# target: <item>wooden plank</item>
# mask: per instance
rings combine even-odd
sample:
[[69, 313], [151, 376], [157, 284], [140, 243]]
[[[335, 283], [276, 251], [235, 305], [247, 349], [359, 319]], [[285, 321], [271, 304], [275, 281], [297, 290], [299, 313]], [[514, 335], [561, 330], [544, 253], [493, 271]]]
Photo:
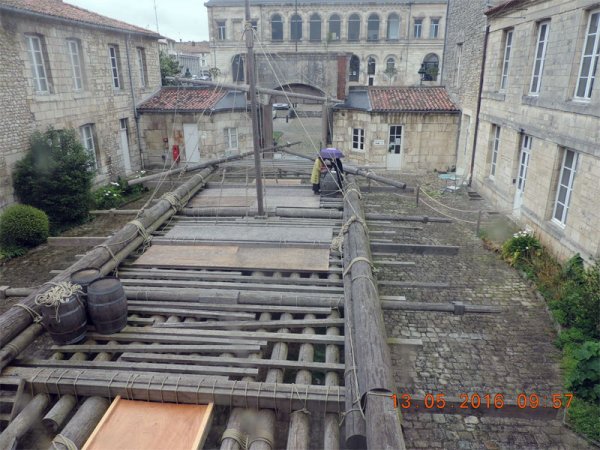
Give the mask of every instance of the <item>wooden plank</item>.
[[327, 271], [329, 267], [329, 249], [277, 248], [246, 247], [232, 246], [198, 246], [188, 247], [159, 245], [150, 247], [132, 266], [148, 266], [167, 267], [171, 266], [184, 267], [205, 267], [265, 270], [289, 270], [314, 272], [319, 271]]
[[258, 369], [252, 368], [242, 368], [222, 366], [199, 366], [184, 364], [130, 363], [125, 363], [117, 361], [91, 361], [57, 360], [31, 359], [19, 359], [14, 361], [15, 365], [26, 367], [47, 367], [77, 369], [84, 369], [123, 370], [148, 372], [171, 373], [206, 375], [245, 376], [254, 376], [258, 375]]
[[[175, 344], [205, 344], [240, 345], [248, 344], [249, 345], [259, 345], [266, 344], [265, 340], [252, 339], [251, 337], [235, 339], [224, 336], [220, 337], [200, 336], [202, 337], [193, 336], [187, 333], [183, 333], [180, 336], [174, 333], [163, 335], [155, 333], [150, 333], [151, 328], [143, 327], [138, 327], [139, 332], [121, 333], [106, 335], [90, 332], [87, 333], [87, 337], [94, 340], [103, 342], [113, 340], [119, 342], [139, 342], [152, 343]], [[176, 323], [169, 323], [172, 325]]]
[[82, 450], [160, 450], [164, 449], [175, 450], [195, 450], [201, 447], [208, 433], [208, 424], [212, 417], [213, 404], [201, 405], [183, 405], [124, 400], [118, 395], [84, 446]]
[[54, 345], [50, 349], [64, 353], [76, 353], [80, 352], [95, 353], [118, 353], [125, 352], [148, 353], [178, 353], [187, 354], [191, 353], [214, 354], [220, 354], [226, 352], [234, 354], [246, 354], [260, 351], [262, 347], [266, 347], [268, 342], [264, 341], [259, 345], [254, 344], [248, 345], [204, 345], [193, 344], [189, 345], [181, 344], [168, 345], [116, 344], [108, 344], [104, 345], [88, 344], [70, 345], [60, 346]]
[[345, 368], [344, 364], [340, 364], [309, 362], [311, 363], [286, 360], [258, 359], [252, 358], [214, 357], [191, 355], [185, 355], [136, 353], [128, 352], [121, 355], [120, 359], [124, 361], [141, 362], [181, 363], [191, 363], [198, 364], [248, 367], [271, 368], [277, 368], [297, 370], [301, 369], [319, 371], [334, 371], [343, 372]]
[[136, 303], [128, 304], [128, 311], [131, 313], [140, 313], [152, 315], [154, 314], [165, 315], [172, 315], [188, 317], [212, 319], [225, 320], [245, 320], [251, 320], [255, 318], [255, 314], [236, 312], [226, 312], [197, 309], [174, 308], [162, 307], [140, 306]]
[[317, 328], [324, 328], [334, 326], [338, 326], [342, 327], [344, 323], [343, 319], [305, 319], [301, 320], [284, 320], [260, 321], [235, 321], [213, 322], [191, 322], [185, 327], [191, 329], [258, 329], [262, 328], [269, 329], [287, 328], [294, 329], [299, 329], [308, 327]]
[[424, 255], [457, 255], [459, 251], [460, 247], [456, 246], [439, 245], [407, 244], [371, 241], [370, 245], [372, 252], [382, 252], [398, 254], [405, 253]]
[[172, 299], [168, 300], [153, 301], [141, 300], [132, 300], [128, 299], [128, 305], [165, 307], [180, 308], [198, 308], [206, 310], [229, 311], [252, 312], [263, 312], [282, 313], [286, 312], [294, 314], [302, 314], [311, 313], [319, 315], [325, 315], [331, 313], [331, 307], [292, 306], [280, 305], [226, 304], [180, 301]]

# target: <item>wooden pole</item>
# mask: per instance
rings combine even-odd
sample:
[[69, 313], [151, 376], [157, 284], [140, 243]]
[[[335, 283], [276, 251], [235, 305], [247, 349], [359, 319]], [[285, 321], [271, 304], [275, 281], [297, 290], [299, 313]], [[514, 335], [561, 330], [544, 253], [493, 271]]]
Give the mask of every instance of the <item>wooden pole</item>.
[[[339, 450], [340, 446], [340, 438], [339, 415], [330, 413], [325, 415], [324, 434], [324, 450]], [[328, 345], [326, 348], [326, 363], [338, 363], [339, 361], [340, 351], [338, 346], [332, 345]], [[333, 371], [326, 372], [325, 385], [333, 387], [339, 386], [339, 376], [337, 372]], [[336, 336], [340, 334], [339, 327], [331, 327], [327, 329], [326, 334]], [[335, 319], [339, 317], [339, 311], [332, 311], [328, 318]]]
[[0, 449], [11, 449], [16, 448], [16, 442], [30, 430], [32, 426], [39, 422], [42, 414], [49, 402], [49, 397], [45, 394], [37, 394], [13, 420], [9, 424], [5, 430], [0, 435]]
[[356, 371], [361, 405], [365, 413], [367, 444], [368, 448], [377, 449], [389, 449], [404, 450], [405, 446], [398, 411], [394, 407], [390, 396], [395, 390], [391, 367], [391, 361], [377, 286], [372, 270], [370, 247], [362, 205], [360, 200], [358, 188], [353, 177], [348, 177], [349, 184], [346, 190], [344, 210], [350, 212], [359, 219], [349, 223], [348, 233], [344, 242], [344, 254], [348, 254], [350, 261], [344, 270], [351, 275], [351, 297], [353, 312], [352, 324], [354, 331], [352, 347], [355, 352]]
[[30, 344], [42, 333], [43, 329], [42, 325], [39, 323], [34, 323], [28, 327], [9, 343], [0, 350], [0, 370], [4, 368], [8, 364], [22, 351]]

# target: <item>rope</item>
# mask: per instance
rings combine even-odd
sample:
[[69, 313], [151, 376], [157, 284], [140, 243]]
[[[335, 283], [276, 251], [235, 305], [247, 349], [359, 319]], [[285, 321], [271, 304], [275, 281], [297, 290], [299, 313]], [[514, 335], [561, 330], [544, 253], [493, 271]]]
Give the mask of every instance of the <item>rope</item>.
[[136, 219], [129, 222], [128, 223], [135, 226], [138, 230], [139, 233], [143, 240], [143, 252], [148, 248], [151, 242], [152, 238], [152, 237], [147, 231], [143, 224], [138, 220]]
[[107, 250], [110, 256], [111, 256], [115, 263], [115, 271], [117, 277], [118, 275], [118, 270], [119, 260], [118, 260], [113, 252], [108, 245], [103, 243], [96, 246], [95, 248], [103, 248]]
[[359, 261], [363, 261], [368, 263], [371, 267], [372, 269], [373, 265], [373, 264], [369, 258], [363, 256], [359, 256], [355, 258], [349, 263], [348, 267], [344, 270], [343, 275], [344, 276], [346, 276], [351, 269], [354, 263]]
[[60, 322], [60, 317], [58, 313], [61, 304], [69, 303], [73, 297], [79, 302], [78, 294], [83, 294], [82, 286], [66, 281], [55, 284], [52, 288], [51, 288], [45, 292], [37, 295], [35, 299], [35, 305], [51, 308], [55, 308], [55, 314], [54, 318], [58, 324]]
[[182, 209], [184, 205], [183, 204], [181, 200], [172, 192], [166, 192], [161, 198], [169, 202], [174, 211], [174, 213], [176, 213]]
[[42, 321], [42, 316], [33, 309], [25, 304], [17, 303], [12, 306], [20, 307], [30, 314], [34, 323], [38, 323]]
[[247, 450], [249, 447], [249, 439], [248, 435], [234, 428], [227, 428], [223, 433], [220, 439], [220, 444], [226, 439], [231, 439], [237, 443], [239, 447], [243, 450]]
[[272, 449], [274, 446], [274, 436], [270, 431], [265, 429], [257, 428], [254, 434], [248, 443], [248, 448], [250, 448], [254, 442], [263, 442], [268, 445]]
[[61, 434], [56, 435], [56, 436], [52, 442], [53, 448], [53, 449], [62, 450], [57, 445], [57, 444], [61, 444], [67, 448], [67, 450], [79, 450], [77, 446], [72, 440], [65, 436]]
[[332, 241], [330, 248], [333, 251], [338, 251], [342, 254], [343, 246], [344, 236], [348, 231], [350, 226], [355, 222], [360, 223], [368, 234], [368, 228], [366, 222], [361, 218], [356, 215], [352, 215], [345, 224], [343, 224], [338, 234]]

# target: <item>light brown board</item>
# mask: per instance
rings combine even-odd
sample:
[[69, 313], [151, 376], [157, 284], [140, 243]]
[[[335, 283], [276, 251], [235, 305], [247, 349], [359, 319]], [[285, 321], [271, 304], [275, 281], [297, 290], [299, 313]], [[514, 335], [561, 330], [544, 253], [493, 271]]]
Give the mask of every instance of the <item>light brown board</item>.
[[250, 207], [255, 201], [254, 196], [250, 195], [248, 197], [238, 196], [226, 196], [222, 197], [208, 196], [204, 196], [196, 197], [190, 201], [188, 206], [193, 207]]
[[158, 403], [124, 400], [117, 396], [84, 446], [83, 450], [195, 450], [200, 447], [208, 431], [208, 424], [212, 414], [213, 404], [203, 405], [180, 405], [169, 403]]
[[327, 271], [329, 267], [329, 249], [311, 248], [285, 248], [225, 245], [203, 246], [181, 246], [153, 245], [139, 258], [131, 265], [139, 266], [176, 267], [195, 268], [199, 267], [220, 268], [232, 268], [262, 270], [317, 271]]

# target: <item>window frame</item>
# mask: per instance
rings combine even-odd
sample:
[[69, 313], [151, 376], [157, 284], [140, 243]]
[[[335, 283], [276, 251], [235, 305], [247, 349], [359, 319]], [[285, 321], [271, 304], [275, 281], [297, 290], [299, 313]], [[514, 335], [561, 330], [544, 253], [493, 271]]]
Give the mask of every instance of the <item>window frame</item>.
[[[352, 13], [348, 18], [347, 27], [347, 38], [348, 42], [360, 42], [361, 20], [360, 14], [356, 13]], [[356, 26], [356, 32], [351, 33], [351, 27]]]
[[421, 18], [414, 18], [413, 31], [413, 37], [416, 39], [421, 39], [422, 37], [423, 19]]
[[[329, 17], [328, 22], [328, 29], [327, 40], [332, 42], [341, 40], [342, 22], [342, 20], [339, 14], [333, 14]], [[332, 30], [332, 22], [336, 24], [337, 24], [337, 30], [336, 39], [332, 38], [333, 31]]]
[[[83, 125], [79, 127], [80, 132], [80, 136], [81, 142], [86, 152], [92, 156], [94, 161], [93, 167], [96, 171], [101, 167], [98, 159], [97, 148], [95, 136], [95, 128], [93, 123], [89, 123]], [[90, 136], [86, 135], [86, 130], [89, 131], [89, 135]], [[88, 146], [91, 141], [91, 148]]]
[[[396, 41], [400, 39], [400, 35], [401, 21], [400, 17], [398, 14], [394, 12], [395, 13], [390, 13], [387, 18], [387, 24], [386, 39], [389, 41]], [[391, 37], [392, 25], [392, 20], [396, 20], [396, 37]]]
[[145, 88], [148, 84], [147, 73], [147, 67], [145, 51], [144, 47], [136, 47], [136, 51], [138, 60], [140, 80], [140, 84], [141, 88]]
[[490, 169], [489, 178], [491, 179], [495, 179], [497, 168], [498, 158], [500, 145], [501, 127], [496, 124], [492, 124], [492, 130], [491, 153]]
[[[74, 90], [79, 92], [84, 90], [84, 79], [82, 62], [81, 53], [81, 44], [79, 40], [74, 38], [70, 38], [66, 40], [69, 54], [69, 58], [71, 65], [73, 80], [74, 85], [73, 86]], [[73, 53], [73, 47], [77, 51]]]
[[462, 60], [463, 44], [462, 42], [456, 44], [456, 66], [455, 73], [454, 86], [459, 88], [460, 84], [461, 66]]
[[120, 90], [121, 88], [120, 68], [119, 59], [120, 59], [118, 49], [118, 45], [114, 44], [111, 44], [108, 46], [109, 50], [109, 57], [111, 73], [112, 85], [114, 89]]
[[[592, 96], [593, 87], [600, 62], [600, 9], [599, 9], [589, 11], [589, 15], [582, 47], [582, 52], [576, 85], [574, 95], [574, 99], [581, 101], [590, 101]], [[578, 96], [582, 79], [582, 74], [584, 67], [584, 60], [587, 56], [591, 58], [588, 69], [588, 73], [585, 79], [584, 96]], [[588, 40], [592, 34], [595, 34], [594, 41], [591, 54], [586, 55], [586, 51]], [[592, 19], [596, 14], [597, 16], [596, 28], [595, 33], [591, 33]]]
[[[388, 134], [388, 154], [402, 155], [404, 136], [404, 132], [403, 125], [389, 125]], [[396, 146], [400, 147], [398, 152], [394, 151]], [[400, 142], [398, 145], [397, 141], [398, 135], [400, 138]], [[392, 131], [394, 128], [396, 132], [392, 133]], [[392, 143], [392, 136], [394, 136], [394, 140]], [[399, 134], [397, 133], [399, 128]]]
[[[579, 158], [579, 153], [573, 150], [564, 147], [562, 157], [561, 168], [557, 182], [557, 188], [554, 203], [551, 221], [563, 228], [566, 226], [571, 199]], [[569, 153], [573, 154], [572, 166], [568, 168], [569, 172], [568, 184], [564, 186], [563, 181], [564, 172], [567, 168], [565, 165]], [[559, 201], [561, 190], [563, 187], [565, 190], [565, 198], [563, 203]], [[560, 218], [556, 217], [559, 204], [562, 206], [562, 213]]]
[[[239, 150], [239, 140], [238, 131], [237, 127], [226, 127], [225, 132], [227, 140], [227, 149], [230, 150]], [[232, 145], [232, 142], [234, 142], [235, 146]]]
[[222, 41], [227, 40], [227, 25], [226, 21], [218, 20], [216, 22], [217, 36], [217, 40]]
[[434, 18], [430, 19], [430, 36], [429, 34], [430, 39], [437, 39], [439, 35], [440, 18]]
[[[49, 73], [46, 67], [46, 60], [45, 49], [43, 41], [43, 36], [35, 34], [26, 34], [27, 45], [32, 71], [35, 92], [39, 94], [51, 94]], [[38, 49], [35, 49], [33, 43], [37, 41]], [[38, 62], [36, 56], [40, 58]]]
[[[317, 13], [313, 13], [309, 18], [309, 42], [322, 42], [322, 28], [323, 21], [321, 16]], [[317, 27], [318, 25], [318, 37], [314, 37], [313, 35], [316, 35]]]
[[[352, 54], [349, 61], [348, 80], [350, 82], [358, 82], [360, 79], [360, 59], [356, 54]], [[356, 72], [354, 75], [353, 67], [355, 61], [356, 63]]]
[[[372, 13], [368, 16], [367, 23], [367, 42], [376, 42], [380, 40], [380, 36], [381, 20], [377, 13]], [[370, 28], [376, 23], [377, 27], [376, 28], [376, 35], [371, 37], [370, 33], [375, 30]]]
[[358, 152], [364, 152], [365, 132], [364, 128], [360, 128], [352, 127], [352, 150]]
[[[282, 42], [284, 37], [284, 23], [282, 15], [278, 13], [276, 13], [271, 16], [270, 20], [271, 34], [271, 42]], [[281, 37], [274, 37], [277, 30]], [[275, 31], [274, 24], [276, 24], [278, 28]], [[279, 20], [274, 20], [277, 18]]]
[[[547, 51], [550, 27], [550, 20], [545, 20], [538, 23], [538, 29], [534, 57], [532, 75], [529, 88], [528, 96], [538, 96], [541, 90], [542, 79], [545, 60]], [[544, 40], [541, 42], [542, 30], [545, 28]], [[539, 55], [540, 45], [543, 43], [541, 50], [541, 55]], [[538, 72], [536, 74], [536, 68], [538, 68]], [[539, 60], [539, 66], [537, 65]], [[535, 84], [535, 90], [534, 87], [534, 82]]]
[[514, 29], [504, 30], [504, 55], [502, 61], [502, 69], [501, 74], [499, 91], [504, 93], [507, 89], [508, 85], [508, 80], [510, 68], [510, 60], [512, 52], [513, 39], [514, 35]]
[[294, 13], [290, 18], [290, 42], [301, 42], [303, 37], [303, 20], [302, 16], [298, 13]]

